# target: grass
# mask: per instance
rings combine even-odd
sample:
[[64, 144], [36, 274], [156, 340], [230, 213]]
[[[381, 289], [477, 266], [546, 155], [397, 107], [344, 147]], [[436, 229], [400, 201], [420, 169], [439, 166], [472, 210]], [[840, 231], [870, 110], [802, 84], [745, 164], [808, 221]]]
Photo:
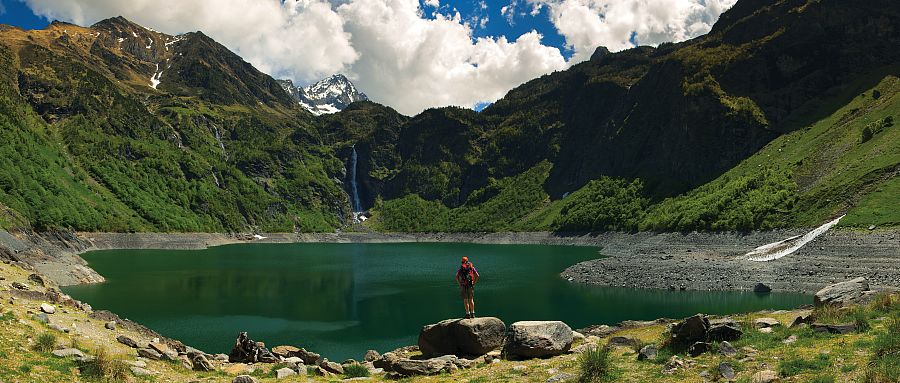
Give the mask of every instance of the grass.
[[128, 365], [122, 360], [114, 357], [108, 352], [106, 348], [98, 347], [95, 351], [92, 359], [79, 363], [79, 369], [82, 375], [94, 381], [110, 383], [127, 381], [131, 375]]
[[877, 383], [900, 382], [900, 313], [895, 313], [889, 320], [884, 331], [876, 336], [873, 347], [873, 355], [871, 360], [868, 365], [864, 380], [865, 383]]
[[366, 377], [370, 376], [369, 370], [364, 366], [360, 364], [352, 364], [344, 368], [344, 374], [347, 378]]
[[578, 358], [579, 370], [578, 383], [604, 383], [614, 381], [615, 376], [614, 369], [609, 349], [604, 347], [597, 347], [581, 354]]
[[35, 351], [44, 352], [49, 352], [53, 350], [56, 345], [57, 341], [57, 336], [50, 332], [44, 332], [39, 335], [36, 339], [35, 344], [32, 346]]
[[810, 371], [816, 372], [824, 369], [831, 365], [829, 355], [820, 353], [815, 357], [811, 359], [807, 359], [800, 357], [792, 356], [785, 359], [780, 363], [778, 371], [781, 376], [786, 377], [795, 376]]

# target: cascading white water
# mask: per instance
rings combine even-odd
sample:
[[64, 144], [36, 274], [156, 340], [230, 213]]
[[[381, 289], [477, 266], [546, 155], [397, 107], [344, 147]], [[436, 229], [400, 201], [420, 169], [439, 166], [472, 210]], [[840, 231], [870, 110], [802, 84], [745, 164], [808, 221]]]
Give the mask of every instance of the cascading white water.
[[358, 192], [357, 177], [357, 168], [358, 156], [354, 144], [352, 147], [350, 172], [351, 200], [351, 207], [353, 211], [354, 220], [358, 221], [363, 210], [361, 204]]

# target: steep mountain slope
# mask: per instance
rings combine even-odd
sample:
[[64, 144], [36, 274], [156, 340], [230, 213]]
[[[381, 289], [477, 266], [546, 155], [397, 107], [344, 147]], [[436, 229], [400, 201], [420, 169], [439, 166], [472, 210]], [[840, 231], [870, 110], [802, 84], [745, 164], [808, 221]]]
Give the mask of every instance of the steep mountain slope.
[[[386, 185], [384, 199], [404, 198], [383, 211], [400, 211], [411, 193], [451, 208], [474, 207], [485, 200], [484, 190], [494, 188], [497, 180], [514, 176], [547, 160], [553, 165], [547, 178], [541, 182], [547, 199], [506, 229], [552, 227], [575, 230], [652, 228], [659, 229], [738, 229], [805, 224], [827, 217], [825, 210], [816, 210], [815, 218], [800, 219], [801, 211], [788, 208], [783, 221], [771, 222], [759, 218], [712, 225], [713, 216], [681, 225], [671, 221], [641, 226], [642, 217], [617, 216], [600, 219], [555, 220], [556, 215], [605, 216], [602, 203], [588, 209], [577, 208], [604, 195], [626, 197], [632, 193], [618, 193], [633, 180], [639, 180], [640, 198], [648, 198], [650, 204], [691, 190], [717, 178], [779, 136], [803, 128], [834, 114], [857, 95], [847, 89], [868, 90], [896, 71], [893, 67], [900, 59], [900, 4], [888, 1], [858, 2], [832, 1], [743, 0], [725, 14], [710, 34], [679, 44], [664, 44], [657, 48], [642, 47], [612, 54], [600, 47], [589, 62], [523, 84], [478, 115], [446, 108], [427, 111], [402, 126], [397, 150], [403, 163]], [[772, 202], [759, 204], [759, 209], [782, 211], [784, 207]], [[625, 183], [602, 181], [602, 176], [626, 179]], [[560, 198], [571, 193], [576, 199], [562, 203]], [[779, 193], [784, 183], [765, 192]], [[573, 193], [587, 186], [593, 192]], [[384, 215], [382, 223], [392, 220]]]
[[301, 87], [294, 87], [292, 80], [280, 80], [278, 81], [282, 88], [296, 100], [302, 106], [315, 115], [331, 114], [341, 111], [351, 104], [355, 102], [368, 100], [368, 97], [363, 93], [357, 90], [354, 84], [342, 74], [336, 74], [308, 86], [300, 88]]
[[[164, 231], [329, 230], [337, 226], [348, 209], [346, 195], [332, 179], [343, 175], [343, 166], [320, 142], [308, 114], [297, 106], [277, 82], [199, 32], [174, 37], [152, 31], [118, 17], [87, 28], [56, 22], [45, 30], [25, 31], [10, 27], [0, 29], [0, 54], [9, 65], [3, 65], [1, 89], [9, 127], [4, 134], [29, 135], [34, 139], [7, 142], [3, 148], [25, 155], [27, 166], [4, 165], [0, 170], [8, 181], [3, 184], [0, 202], [21, 214], [32, 227], [114, 231], [145, 230]], [[60, 212], [45, 219], [48, 210]], [[37, 184], [22, 185], [17, 179]]]

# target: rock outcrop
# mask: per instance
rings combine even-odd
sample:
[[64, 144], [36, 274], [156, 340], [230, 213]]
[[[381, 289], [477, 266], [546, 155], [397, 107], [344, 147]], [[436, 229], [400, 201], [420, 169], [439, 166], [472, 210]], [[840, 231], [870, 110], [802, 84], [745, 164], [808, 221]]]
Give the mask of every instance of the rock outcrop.
[[442, 321], [436, 324], [424, 326], [419, 335], [418, 344], [420, 350], [424, 356], [431, 357], [445, 355], [468, 356], [478, 356], [483, 355], [502, 346], [506, 332], [506, 326], [500, 319], [491, 317], [469, 319], [454, 319]]
[[267, 349], [259, 342], [255, 342], [250, 338], [246, 332], [241, 332], [236, 340], [236, 343], [228, 357], [229, 362], [236, 363], [253, 363], [257, 362], [268, 363], [274, 363], [279, 360], [272, 352]]
[[564, 354], [570, 349], [573, 342], [573, 332], [569, 326], [559, 321], [524, 321], [513, 323], [507, 336], [504, 352], [508, 358], [538, 358], [549, 357]]
[[866, 278], [861, 277], [828, 286], [818, 291], [814, 297], [814, 302], [815, 306], [832, 305], [837, 305], [841, 306], [850, 304], [863, 303], [872, 293]]

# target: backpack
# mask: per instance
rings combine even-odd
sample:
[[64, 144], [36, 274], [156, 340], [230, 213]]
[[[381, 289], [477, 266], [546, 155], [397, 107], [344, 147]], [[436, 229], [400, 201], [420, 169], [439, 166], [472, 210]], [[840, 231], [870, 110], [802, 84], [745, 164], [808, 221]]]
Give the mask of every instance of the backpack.
[[472, 266], [470, 262], [466, 267], [462, 267], [462, 272], [461, 279], [464, 286], [474, 286], [474, 279], [473, 272], [474, 268]]

